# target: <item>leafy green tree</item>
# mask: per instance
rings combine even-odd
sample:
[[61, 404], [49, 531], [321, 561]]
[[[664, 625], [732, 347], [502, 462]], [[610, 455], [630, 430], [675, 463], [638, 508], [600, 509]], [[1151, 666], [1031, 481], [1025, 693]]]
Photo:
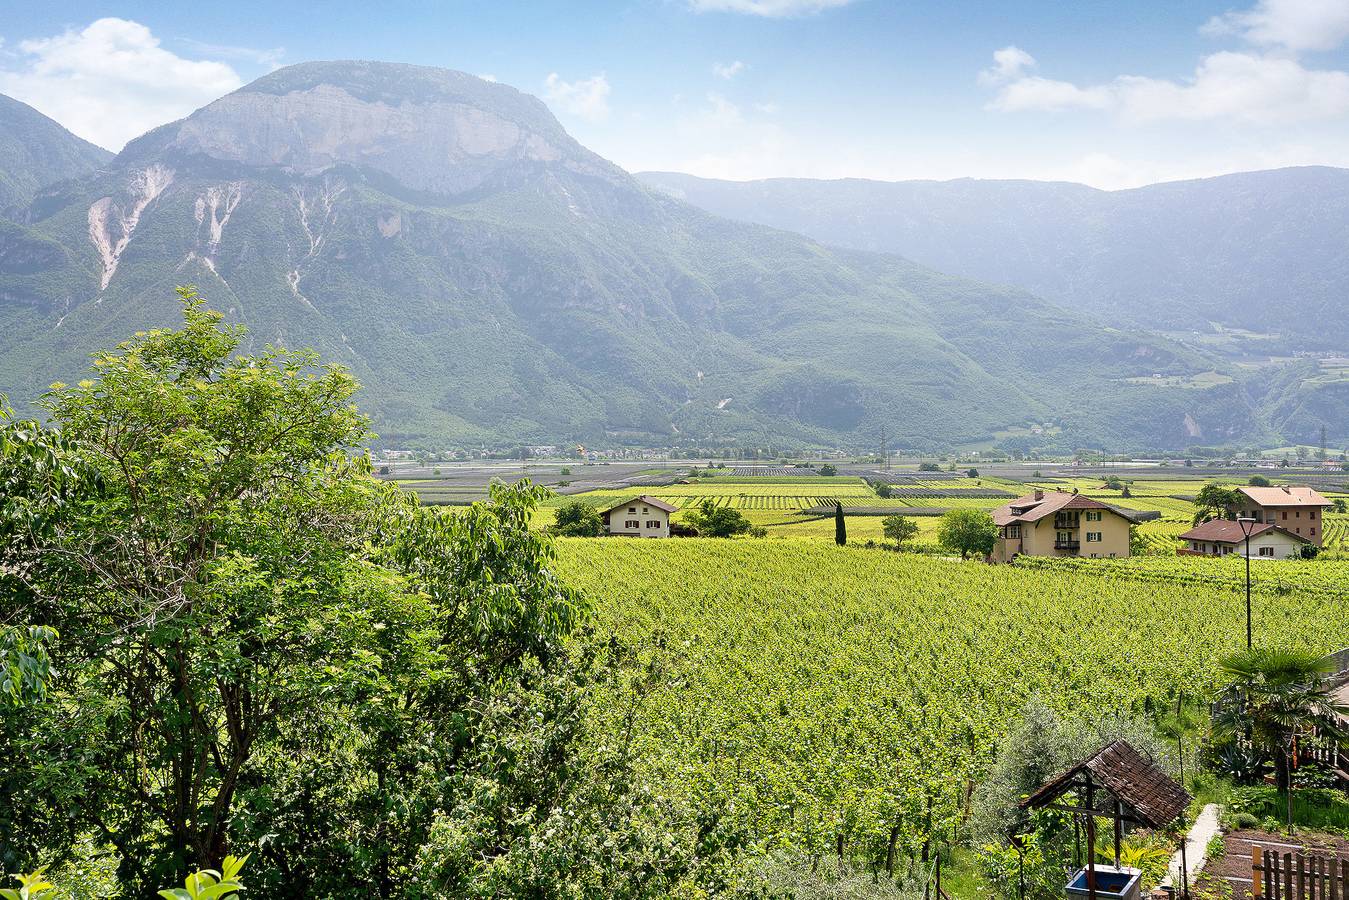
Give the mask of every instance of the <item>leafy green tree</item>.
[[893, 515], [884, 518], [882, 523], [884, 536], [896, 542], [896, 544], [902, 546], [904, 542], [916, 537], [919, 532], [918, 524], [903, 515]]
[[840, 546], [846, 545], [847, 541], [846, 521], [844, 511], [841, 503], [836, 502], [835, 507], [835, 536], [836, 544]]
[[997, 529], [989, 513], [976, 509], [952, 509], [942, 516], [938, 529], [938, 542], [947, 551], [960, 553], [962, 560], [972, 554], [983, 556], [991, 553], [997, 538]]
[[1216, 483], [1210, 483], [1201, 488], [1196, 495], [1194, 502], [1196, 507], [1193, 520], [1197, 524], [1216, 518], [1233, 518], [1244, 502], [1245, 498], [1238, 490]]
[[543, 488], [493, 485], [488, 500], [450, 514], [372, 477], [367, 459], [353, 453], [367, 426], [351, 403], [355, 381], [307, 353], [274, 349], [236, 357], [242, 334], [184, 289], [184, 328], [143, 333], [94, 359], [94, 378], [54, 389], [43, 401], [52, 424], [0, 422], [0, 483], [13, 489], [0, 500], [0, 620], [53, 629], [45, 691], [0, 708], [0, 860], [9, 871], [30, 869], [42, 852], [61, 852], [91, 832], [120, 856], [119, 882], [138, 897], [248, 848], [257, 867], [248, 887], [260, 896], [665, 896], [718, 880], [740, 840], [649, 794], [635, 773], [633, 747], [593, 734], [595, 686], [606, 677], [608, 647], [588, 630], [585, 600], [557, 579], [549, 537], [528, 528]]
[[1341, 716], [1349, 714], [1349, 708], [1338, 705], [1325, 677], [1333, 669], [1333, 663], [1314, 653], [1283, 649], [1256, 648], [1233, 653], [1221, 661], [1221, 668], [1229, 682], [1214, 719], [1215, 731], [1228, 737], [1245, 735], [1266, 760], [1274, 764], [1279, 790], [1289, 790], [1291, 761], [1297, 739], [1311, 735], [1313, 728], [1321, 735], [1339, 739], [1346, 736]]
[[876, 494], [879, 498], [888, 499], [892, 497], [894, 492], [892, 486], [883, 482], [876, 482], [873, 487]]
[[823, 464], [818, 470], [818, 474], [822, 476], [836, 476], [838, 471], [834, 465], [830, 464]]
[[564, 536], [595, 537], [604, 534], [604, 521], [598, 510], [591, 505], [581, 500], [572, 500], [557, 509], [555, 516], [554, 533]]
[[725, 506], [719, 506], [711, 499], [703, 501], [685, 514], [685, 520], [696, 528], [700, 536], [715, 537], [730, 537], [751, 532], [752, 525], [740, 510]]
[[1272, 484], [1269, 479], [1260, 475], [1252, 475], [1247, 482], [1249, 486], [1268, 487]]
[[1337, 513], [1342, 514], [1349, 510], [1349, 506], [1344, 498], [1336, 498], [1333, 502], [1332, 507], [1333, 511]]
[[968, 478], [974, 479], [979, 477], [979, 473], [977, 468], [972, 467], [965, 472]]

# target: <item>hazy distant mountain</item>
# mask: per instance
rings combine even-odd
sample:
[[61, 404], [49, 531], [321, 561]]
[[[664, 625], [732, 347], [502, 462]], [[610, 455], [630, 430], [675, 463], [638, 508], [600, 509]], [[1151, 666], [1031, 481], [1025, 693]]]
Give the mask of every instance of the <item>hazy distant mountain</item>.
[[850, 179], [835, 181], [783, 179], [730, 183], [670, 173], [642, 173], [643, 181], [716, 214], [796, 231], [832, 245], [898, 254], [953, 274], [1019, 287], [1104, 320], [1169, 330], [1212, 330], [1210, 323], [1262, 333], [1274, 331], [1297, 337], [1289, 349], [1344, 350], [1349, 339], [1349, 169], [1290, 168], [1106, 192], [1075, 184], [1019, 181], [882, 182]]
[[0, 212], [29, 203], [42, 188], [92, 171], [112, 157], [111, 153], [77, 137], [55, 122], [28, 105], [0, 94]]
[[944, 276], [895, 257], [829, 249], [798, 235], [722, 219], [651, 190], [572, 140], [537, 98], [460, 73], [390, 63], [311, 63], [283, 69], [133, 142], [104, 170], [41, 196], [0, 232], [0, 387], [18, 401], [81, 369], [85, 355], [138, 329], [177, 320], [172, 286], [194, 281], [213, 304], [250, 327], [253, 341], [312, 347], [350, 366], [366, 387], [361, 397], [386, 443], [548, 440], [777, 444], [799, 442], [871, 445], [883, 420], [897, 444], [927, 448], [1014, 434], [1032, 443], [1174, 446], [1249, 436], [1262, 430], [1244, 390], [1232, 383], [1203, 388], [1125, 381], [1155, 374], [1187, 376], [1212, 365], [1191, 352], [1144, 334], [1101, 327], [1025, 293]]

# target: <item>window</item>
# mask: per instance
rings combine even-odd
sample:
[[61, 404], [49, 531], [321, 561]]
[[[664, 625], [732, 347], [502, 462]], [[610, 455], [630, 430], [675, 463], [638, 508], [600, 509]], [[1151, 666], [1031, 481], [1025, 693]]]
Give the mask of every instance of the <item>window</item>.
[[640, 529], [640, 521], [636, 520], [626, 520], [624, 524], [625, 529]]
[[1318, 510], [1312, 508], [1309, 512], [1309, 518], [1314, 521], [1317, 518]]
[[1012, 538], [1021, 538], [1021, 526], [1018, 524], [1014, 524], [1005, 527], [1005, 537]]
[[628, 513], [633, 514], [631, 513], [636, 513], [636, 508], [635, 506], [633, 507], [629, 507], [628, 509]]
[[1316, 531], [1315, 527], [1311, 527], [1310, 530], [1310, 534], [1311, 538], [1316, 536]]
[[1274, 557], [1274, 547], [1266, 547], [1260, 547], [1258, 555], [1262, 557]]
[[649, 513], [649, 509], [646, 505], [642, 507], [642, 512], [643, 514], [647, 514]]
[[658, 520], [648, 520], [646, 523], [646, 529], [658, 529], [662, 527], [662, 523]]
[[1288, 513], [1287, 510], [1283, 510], [1282, 513], [1282, 520], [1286, 521], [1288, 517]]
[[1086, 537], [1087, 542], [1100, 542], [1102, 539], [1102, 533], [1098, 532], [1087, 532]]
[[1102, 521], [1102, 512], [1099, 510], [1089, 510], [1086, 514], [1086, 521]]

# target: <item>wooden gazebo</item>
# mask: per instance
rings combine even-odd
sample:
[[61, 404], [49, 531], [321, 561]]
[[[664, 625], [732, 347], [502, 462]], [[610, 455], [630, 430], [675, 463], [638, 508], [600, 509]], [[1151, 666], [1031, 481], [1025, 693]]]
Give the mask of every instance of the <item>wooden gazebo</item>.
[[1123, 830], [1125, 823], [1161, 830], [1182, 816], [1191, 802], [1190, 795], [1174, 780], [1125, 741], [1117, 739], [1086, 760], [1053, 778], [1019, 804], [1022, 809], [1057, 809], [1085, 819], [1087, 843], [1086, 865], [1088, 897], [1096, 897], [1095, 845], [1097, 817], [1113, 819], [1115, 867], [1119, 868]]

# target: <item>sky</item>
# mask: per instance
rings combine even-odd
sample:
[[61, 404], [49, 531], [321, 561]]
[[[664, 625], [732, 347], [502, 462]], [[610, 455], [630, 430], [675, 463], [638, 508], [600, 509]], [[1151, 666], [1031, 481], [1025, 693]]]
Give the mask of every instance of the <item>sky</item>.
[[774, 177], [910, 179], [1013, 178], [1078, 181], [1107, 189], [1287, 165], [1349, 165], [1349, 0], [942, 0], [594, 0], [540, 3], [442, 0], [186, 3], [0, 0], [0, 91], [32, 105], [80, 135], [111, 150], [280, 66], [309, 60], [363, 58], [443, 66], [498, 80], [543, 98], [577, 140], [630, 171], [660, 170], [739, 180]]

